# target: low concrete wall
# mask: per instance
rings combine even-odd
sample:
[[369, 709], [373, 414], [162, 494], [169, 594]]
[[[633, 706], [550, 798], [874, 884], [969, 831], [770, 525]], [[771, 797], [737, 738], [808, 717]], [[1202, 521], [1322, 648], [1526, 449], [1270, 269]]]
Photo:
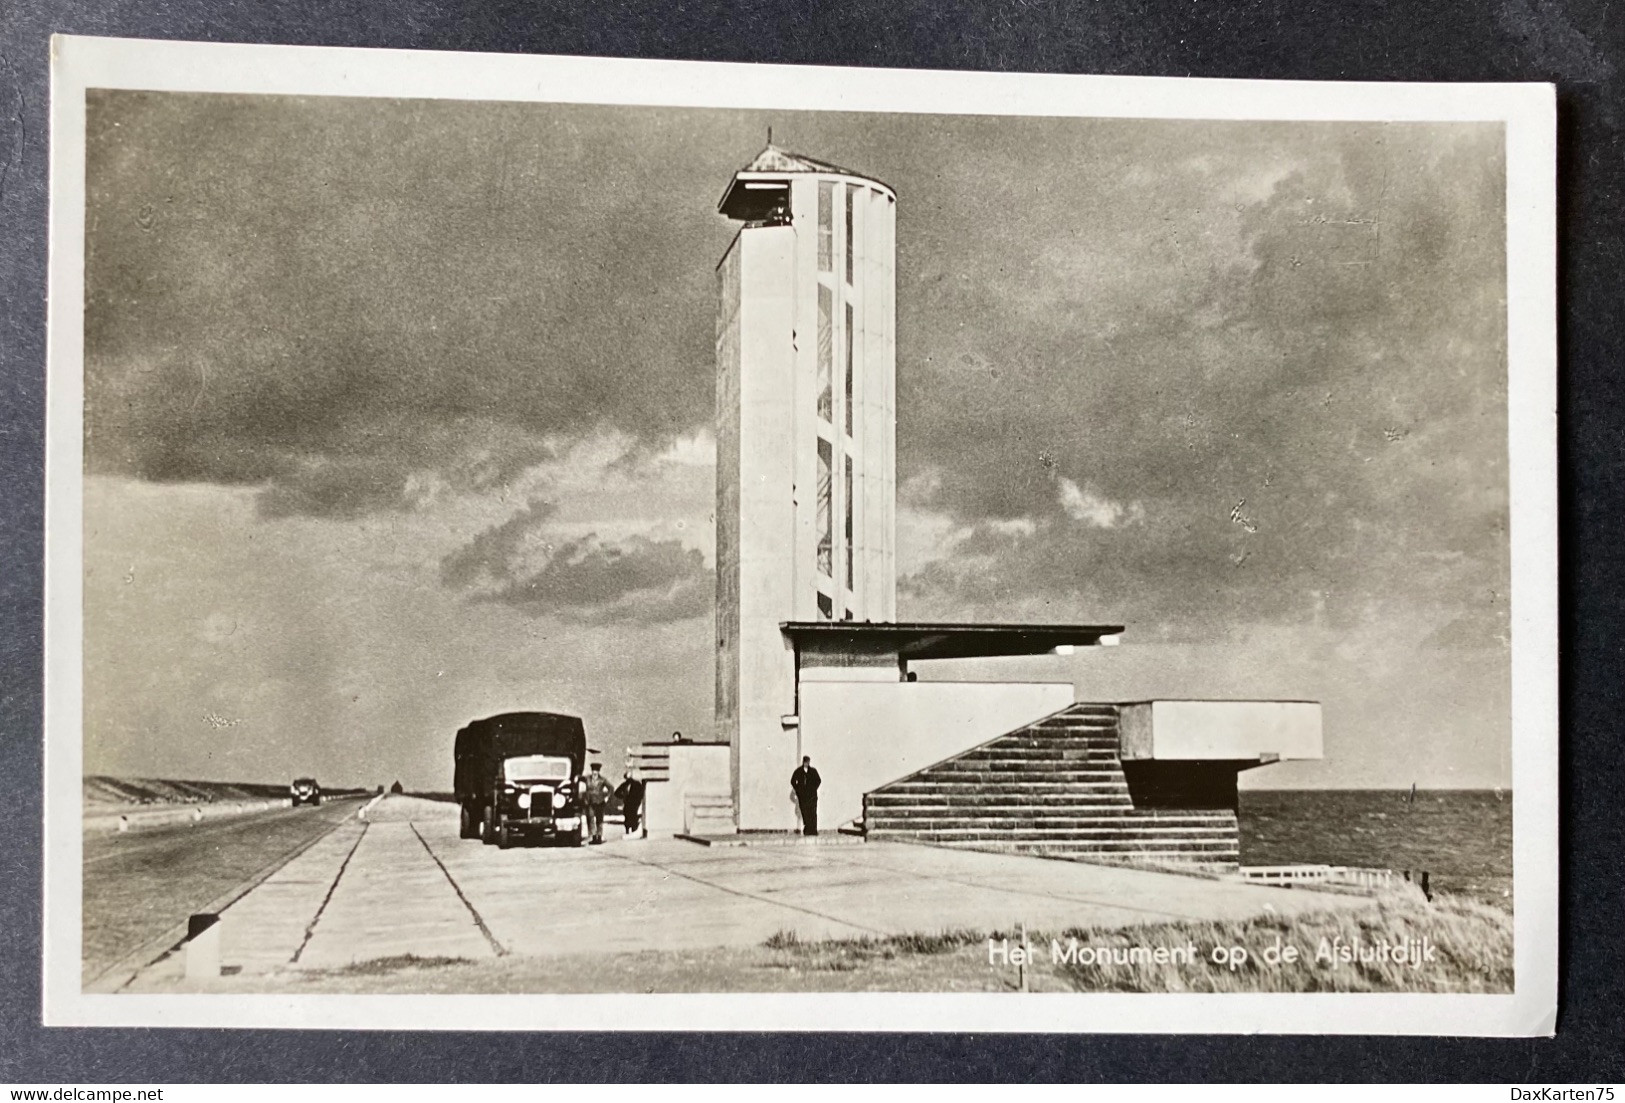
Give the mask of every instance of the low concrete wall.
[[671, 744], [667, 780], [649, 782], [646, 791], [644, 811], [649, 834], [675, 834], [686, 830], [685, 807], [689, 796], [722, 798], [731, 802], [730, 779], [730, 747], [726, 744]]
[[[1066, 707], [1075, 700], [1072, 683], [913, 682], [804, 682], [800, 689], [800, 755], [810, 756], [822, 779], [819, 806], [820, 826], [832, 829], [861, 816], [864, 793]], [[785, 800], [791, 801], [788, 772], [781, 781]]]
[[1322, 716], [1320, 703], [1293, 701], [1195, 701], [1163, 700], [1120, 705], [1119, 729], [1123, 761], [1162, 760], [1254, 761], [1271, 755], [1283, 760], [1323, 758]]
[[224, 818], [261, 812], [290, 806], [288, 797], [276, 800], [207, 803], [194, 805], [180, 804], [157, 807], [143, 806], [118, 810], [87, 810], [83, 820], [83, 828], [86, 833], [118, 832], [121, 820], [125, 820], [127, 829], [131, 830]]

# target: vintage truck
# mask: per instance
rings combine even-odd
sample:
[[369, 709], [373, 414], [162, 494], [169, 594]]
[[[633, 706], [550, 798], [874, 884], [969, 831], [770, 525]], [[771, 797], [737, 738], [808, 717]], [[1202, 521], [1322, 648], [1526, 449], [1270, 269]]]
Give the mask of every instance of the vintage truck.
[[583, 834], [581, 780], [588, 748], [581, 718], [546, 712], [513, 712], [473, 721], [457, 733], [454, 746], [454, 792], [460, 808], [461, 836], [506, 848], [522, 840], [542, 839], [573, 846], [581, 845]]

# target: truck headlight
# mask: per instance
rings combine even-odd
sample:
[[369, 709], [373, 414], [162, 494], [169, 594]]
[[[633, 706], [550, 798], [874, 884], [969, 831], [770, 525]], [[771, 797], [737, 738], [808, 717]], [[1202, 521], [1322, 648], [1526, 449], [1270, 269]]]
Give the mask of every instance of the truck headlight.
[[567, 804], [568, 800], [567, 796], [563, 790], [559, 790], [554, 792], [552, 799], [552, 806], [556, 809], [562, 809]]
[[520, 792], [517, 798], [517, 804], [520, 809], [529, 809], [531, 802], [531, 794], [528, 792]]

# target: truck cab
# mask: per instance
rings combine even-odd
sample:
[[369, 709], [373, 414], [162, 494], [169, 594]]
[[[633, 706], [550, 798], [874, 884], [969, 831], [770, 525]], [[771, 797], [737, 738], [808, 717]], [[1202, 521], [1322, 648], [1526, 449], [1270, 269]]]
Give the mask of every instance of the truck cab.
[[461, 836], [506, 848], [522, 841], [545, 840], [579, 846], [582, 840], [583, 817], [581, 778], [587, 753], [585, 733], [581, 718], [557, 713], [506, 713], [474, 721], [458, 732], [454, 746], [454, 789], [460, 808]]
[[582, 842], [582, 815], [579, 779], [574, 775], [570, 758], [545, 755], [526, 755], [502, 760], [494, 823], [483, 837], [502, 848], [533, 838], [546, 838], [574, 846]]

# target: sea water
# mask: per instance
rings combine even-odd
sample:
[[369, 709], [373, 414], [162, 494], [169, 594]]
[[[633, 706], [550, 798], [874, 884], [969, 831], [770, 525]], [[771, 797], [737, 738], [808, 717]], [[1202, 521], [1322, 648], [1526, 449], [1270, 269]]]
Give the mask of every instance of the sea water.
[[1430, 873], [1430, 890], [1469, 896], [1511, 909], [1512, 874], [1512, 791], [1456, 790], [1412, 792], [1405, 790], [1253, 790], [1240, 793], [1239, 814], [1242, 864], [1249, 865], [1308, 863], [1378, 867]]

